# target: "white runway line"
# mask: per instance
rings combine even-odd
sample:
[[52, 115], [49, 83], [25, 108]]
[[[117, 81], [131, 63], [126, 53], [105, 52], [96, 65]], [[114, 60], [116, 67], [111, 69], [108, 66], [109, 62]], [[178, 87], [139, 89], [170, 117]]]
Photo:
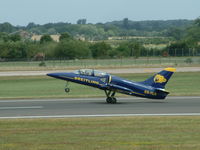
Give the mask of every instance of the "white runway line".
[[0, 107], [0, 110], [4, 110], [17, 109], [42, 109], [44, 107], [42, 106], [29, 106], [25, 107]]
[[47, 116], [22, 116], [0, 117], [0, 119], [33, 119], [50, 118], [81, 118], [98, 117], [123, 117], [144, 116], [200, 116], [200, 113], [175, 113], [171, 114], [104, 114], [88, 115], [63, 115]]

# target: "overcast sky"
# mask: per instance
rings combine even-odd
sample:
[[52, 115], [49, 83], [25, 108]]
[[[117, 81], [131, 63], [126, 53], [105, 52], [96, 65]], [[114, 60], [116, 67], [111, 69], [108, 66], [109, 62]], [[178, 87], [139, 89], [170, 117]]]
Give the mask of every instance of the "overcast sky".
[[181, 19], [194, 19], [200, 16], [200, 0], [0, 0], [0, 23], [9, 22], [14, 25], [27, 25], [30, 21], [39, 24], [43, 24], [51, 22], [65, 22], [76, 23], [77, 20], [81, 18], [86, 18], [88, 22], [92, 23], [113, 21], [114, 20], [121, 20], [126, 17], [132, 20], [138, 21], [143, 20], [158, 20]]

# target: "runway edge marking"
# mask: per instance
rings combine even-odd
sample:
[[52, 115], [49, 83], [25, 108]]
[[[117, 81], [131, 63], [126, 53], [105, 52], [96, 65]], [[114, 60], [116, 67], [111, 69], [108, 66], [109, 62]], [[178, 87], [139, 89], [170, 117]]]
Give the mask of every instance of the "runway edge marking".
[[140, 116], [200, 116], [200, 113], [174, 113], [170, 114], [105, 114], [89, 115], [63, 115], [47, 116], [22, 116], [0, 117], [0, 119], [32, 119], [49, 118], [82, 118], [99, 117], [123, 117]]

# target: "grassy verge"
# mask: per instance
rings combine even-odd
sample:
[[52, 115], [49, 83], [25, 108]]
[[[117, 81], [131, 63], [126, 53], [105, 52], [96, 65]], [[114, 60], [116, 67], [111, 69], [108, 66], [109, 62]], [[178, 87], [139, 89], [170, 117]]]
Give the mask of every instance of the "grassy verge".
[[[28, 76], [26, 77], [0, 77], [0, 99], [11, 98], [55, 98], [78, 97], [97, 97], [104, 96], [104, 91], [99, 90], [94, 88], [81, 85], [72, 83], [70, 83], [71, 92], [69, 93], [65, 93], [64, 90], [65, 85], [65, 81], [60, 80], [52, 78], [45, 76]], [[200, 72], [191, 72], [187, 73], [175, 73], [170, 80], [166, 87], [166, 89], [170, 91], [172, 93], [169, 95], [183, 95], [187, 96], [194, 95], [192, 96], [199, 95], [200, 95], [200, 80], [199, 75], [200, 77]], [[151, 74], [120, 74], [122, 75], [117, 75], [131, 80], [138, 81], [142, 81], [146, 79], [151, 76], [153, 75]], [[117, 96], [121, 96], [121, 94], [117, 94]]]
[[0, 120], [0, 149], [5, 150], [7, 149], [12, 150], [41, 150], [45, 149], [52, 150], [80, 150], [114, 150], [118, 149], [135, 150], [174, 150], [172, 149], [181, 150], [186, 150], [190, 149], [195, 150], [200, 150], [200, 125], [200, 116], [191, 117], [130, 117], [98, 118], [94, 118], [52, 119], [19, 120]]

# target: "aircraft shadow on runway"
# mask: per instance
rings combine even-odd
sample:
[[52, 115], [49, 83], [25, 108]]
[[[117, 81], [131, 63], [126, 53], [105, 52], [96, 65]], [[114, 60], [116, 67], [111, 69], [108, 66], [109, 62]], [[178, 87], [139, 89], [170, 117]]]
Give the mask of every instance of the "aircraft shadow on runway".
[[115, 104], [109, 104], [106, 102], [101, 101], [103, 102], [98, 101], [100, 102], [95, 101], [93, 102], [88, 102], [91, 104], [95, 104], [110, 105], [123, 105], [138, 104], [147, 104], [156, 103], [154, 104], [159, 103], [160, 104], [165, 103], [169, 103], [166, 101], [119, 101]]

